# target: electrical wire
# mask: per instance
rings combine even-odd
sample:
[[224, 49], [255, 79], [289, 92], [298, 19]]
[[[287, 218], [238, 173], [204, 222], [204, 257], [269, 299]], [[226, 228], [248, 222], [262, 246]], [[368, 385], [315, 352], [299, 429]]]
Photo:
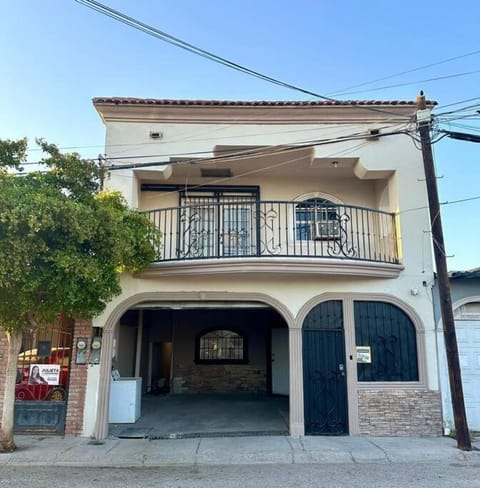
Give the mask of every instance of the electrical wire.
[[[480, 50], [475, 51], [449, 58], [443, 60], [407, 70], [373, 80], [349, 86], [335, 92], [328, 94], [334, 96], [356, 88], [372, 84], [390, 79], [407, 74], [443, 64], [456, 60], [475, 55], [480, 54]], [[469, 101], [474, 99], [470, 99]]]
[[[478, 200], [480, 199], [480, 195], [476, 195], [478, 196], [469, 197], [461, 199], [450, 201], [446, 201], [438, 203], [442, 206], [445, 206], [473, 201]], [[420, 210], [424, 210], [430, 208], [427, 206], [423, 206], [421, 207], [417, 207], [400, 211], [396, 212], [395, 215], [401, 215], [401, 214], [415, 211]]]
[[473, 98], [466, 99], [448, 104], [442, 105], [438, 105], [433, 109], [437, 110], [441, 108], [442, 109], [452, 106], [453, 106], [468, 102], [475, 100], [480, 100], [480, 97], [471, 97]]
[[[217, 141], [223, 139], [231, 140], [236, 138], [255, 137], [261, 137], [269, 135], [279, 135], [295, 133], [302, 133], [314, 131], [314, 132], [333, 129], [331, 125], [320, 126], [311, 128], [304, 128], [292, 130], [261, 133], [256, 132], [251, 134], [232, 135], [221, 137], [216, 137], [197, 139], [191, 139], [190, 137], [174, 139], [167, 141], [162, 141], [162, 146], [188, 141], [191, 142], [202, 142]], [[145, 154], [129, 156], [118, 156], [110, 157], [105, 155], [105, 160], [131, 159], [153, 157], [173, 157], [177, 156], [180, 157], [198, 154], [208, 154], [212, 152], [210, 149], [205, 151], [195, 151], [175, 153], [170, 152], [156, 155]], [[132, 146], [137, 146], [141, 147], [160, 144], [157, 142], [147, 142], [143, 143], [133, 143], [109, 144], [107, 148], [126, 146], [130, 147], [124, 151], [116, 152], [114, 154], [121, 154], [130, 151]], [[75, 149], [97, 147], [105, 148], [105, 145], [101, 146], [59, 146], [58, 150], [69, 149]], [[348, 129], [365, 127], [365, 124], [355, 124], [344, 127], [332, 133], [342, 132]], [[405, 126], [405, 123], [397, 123], [389, 125], [385, 125], [377, 128], [379, 130]], [[21, 165], [36, 165], [41, 164], [41, 160], [34, 162], [26, 162]], [[41, 151], [41, 148], [33, 148], [28, 151]], [[234, 124], [230, 124], [224, 128], [232, 127]], [[208, 133], [212, 132], [210, 127]], [[231, 151], [227, 149], [225, 152]]]
[[465, 72], [431, 78], [427, 79], [401, 83], [379, 87], [364, 90], [343, 92], [338, 95], [348, 95], [378, 91], [393, 88], [413, 85], [417, 84], [443, 80], [452, 78], [472, 75], [480, 73], [480, 70], [475, 70], [473, 71]]
[[[251, 159], [255, 157], [262, 157], [290, 151], [298, 150], [321, 145], [360, 139], [371, 137], [371, 132], [361, 131], [333, 138], [295, 141], [274, 146], [265, 146], [254, 148], [247, 148], [239, 151], [223, 150], [218, 151], [227, 153], [222, 156], [215, 156], [208, 158], [193, 158], [189, 159], [158, 161], [151, 161], [147, 163], [138, 163], [115, 165], [106, 165], [105, 168], [110, 170], [125, 169], [133, 169], [137, 167], [174, 165], [185, 164], [225, 162], [235, 162], [245, 159]], [[398, 135], [408, 133], [406, 124], [396, 124], [394, 125], [377, 127], [377, 130], [391, 129], [398, 126], [397, 130], [381, 133], [374, 137], [383, 137], [391, 135]], [[147, 159], [164, 156], [175, 156], [171, 153], [165, 154], [151, 154], [106, 158], [102, 158], [107, 161], [116, 160]], [[209, 154], [213, 151], [199, 151], [201, 152], [179, 153], [176, 155], [181, 156], [197, 154]], [[33, 165], [42, 165], [42, 160], [34, 163], [23, 163]], [[87, 158], [90, 162], [94, 158]], [[343, 127], [340, 132], [344, 130]]]
[[[192, 142], [200, 142], [219, 141], [223, 139], [231, 140], [236, 138], [257, 137], [262, 137], [270, 135], [280, 135], [294, 133], [302, 133], [313, 131], [315, 132], [333, 129], [332, 124], [307, 129], [306, 128], [284, 131], [266, 132], [247, 134], [236, 134], [220, 137], [214, 137], [203, 139], [182, 138], [165, 141], [164, 145], [187, 141]], [[120, 156], [106, 156], [106, 160], [128, 159], [145, 157], [178, 156], [201, 154], [207, 154], [213, 152], [210, 150], [206, 151], [196, 151], [177, 153], [168, 153], [160, 155], [150, 155]], [[349, 125], [336, 130], [332, 131], [332, 135], [356, 128], [361, 128], [365, 127], [365, 124], [356, 124], [354, 125]], [[378, 127], [379, 130], [405, 125], [405, 122]], [[128, 151], [128, 150], [121, 152], [115, 152], [116, 155], [124, 153]], [[236, 126], [233, 124], [228, 124], [228, 128]], [[303, 141], [294, 141], [288, 144], [298, 143]], [[264, 144], [257, 144], [257, 146], [264, 146]], [[227, 149], [226, 152], [232, 151]], [[252, 146], [256, 144], [248, 144]]]
[[[215, 152], [225, 152], [229, 156], [249, 154], [255, 151], [259, 152], [268, 151], [271, 149], [289, 147], [295, 145], [310, 144], [314, 144], [321, 142], [356, 136], [362, 136], [366, 137], [371, 134], [364, 131], [362, 131], [351, 133], [344, 136], [339, 136], [335, 138], [331, 137], [327, 139], [316, 139], [291, 141], [287, 143], [267, 146], [265, 144], [261, 144], [256, 147], [251, 147], [234, 152], [230, 149], [218, 150]], [[170, 153], [158, 154], [149, 154], [129, 156], [123, 156], [108, 157], [104, 158], [109, 161], [118, 160], [146, 158], [149, 157], [176, 156], [180, 156], [200, 154], [208, 154], [212, 152], [212, 150], [206, 151], [193, 151], [174, 154]], [[376, 130], [392, 129], [394, 127], [398, 127], [397, 131], [405, 128], [407, 124], [394, 124], [391, 125], [376, 127]], [[350, 126], [334, 131], [331, 135], [350, 129], [356, 126]], [[250, 137], [248, 136], [242, 135], [238, 137]], [[266, 134], [257, 134], [261, 136]]]
[[[302, 155], [301, 157], [295, 158], [270, 165], [266, 167], [251, 170], [228, 177], [224, 177], [207, 182], [209, 183], [198, 184], [188, 187], [188, 190], [203, 188], [220, 183], [228, 182], [242, 177], [260, 173], [283, 166], [302, 160], [306, 156]], [[323, 157], [328, 158], [336, 157], [347, 152], [356, 150], [370, 143], [367, 141], [354, 146], [332, 153]], [[162, 192], [160, 197], [163, 198], [172, 194], [178, 193], [181, 190], [172, 190], [163, 192]], [[116, 174], [115, 177], [119, 176], [125, 178], [133, 179], [135, 177], [131, 174], [125, 175], [120, 175]]]
[[[477, 104], [470, 105], [446, 112], [435, 113], [435, 117], [439, 117], [447, 115], [454, 114], [468, 110], [471, 110], [480, 107], [480, 103], [475, 103]], [[437, 107], [434, 108], [437, 109]]]
[[[282, 87], [286, 88], [327, 101], [338, 103], [342, 102], [332, 98], [272, 77], [255, 70], [251, 69], [189, 43], [147, 24], [94, 0], [74, 0], [78, 3], [95, 11], [122, 23], [128, 26], [141, 31], [158, 39], [214, 62], [243, 73]], [[399, 115], [389, 111], [362, 105], [362, 109], [393, 115]]]
[[[257, 150], [250, 150], [234, 153], [227, 156], [223, 156], [208, 158], [184, 160], [180, 161], [158, 161], [143, 163], [137, 163], [105, 166], [109, 171], [116, 170], [132, 169], [156, 166], [164, 166], [174, 164], [200, 164], [216, 162], [237, 162], [241, 160], [276, 155], [280, 153], [291, 152], [313, 147], [368, 138], [371, 134], [362, 133], [354, 134], [347, 136], [330, 139], [311, 141], [305, 143], [292, 145], [282, 145], [274, 147], [273, 152], [271, 146]], [[374, 137], [383, 137], [395, 135], [409, 134], [404, 130], [385, 133], [380, 133]]]
[[461, 124], [451, 123], [447, 122], [448, 127], [461, 128], [459, 129], [469, 130], [475, 132], [480, 132], [480, 127], [476, 126]]

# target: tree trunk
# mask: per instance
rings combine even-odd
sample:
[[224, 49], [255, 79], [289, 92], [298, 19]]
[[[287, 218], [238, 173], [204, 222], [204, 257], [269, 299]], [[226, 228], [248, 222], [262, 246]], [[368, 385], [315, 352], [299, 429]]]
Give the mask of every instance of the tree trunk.
[[22, 331], [6, 332], [8, 340], [8, 350], [7, 365], [5, 375], [3, 406], [0, 428], [0, 453], [13, 452], [16, 448], [13, 434], [14, 424], [15, 385], [16, 383], [18, 355], [22, 344]]

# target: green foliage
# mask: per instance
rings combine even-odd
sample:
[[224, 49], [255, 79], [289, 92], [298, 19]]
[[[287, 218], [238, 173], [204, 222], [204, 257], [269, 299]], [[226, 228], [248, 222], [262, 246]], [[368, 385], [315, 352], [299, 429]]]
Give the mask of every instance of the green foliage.
[[0, 140], [0, 170], [4, 170], [8, 168], [20, 169], [20, 164], [26, 160], [27, 139], [24, 138], [17, 141], [6, 140], [4, 141]]
[[0, 141], [0, 168], [5, 168], [0, 173], [0, 327], [11, 331], [20, 330], [33, 322], [48, 322], [61, 311], [72, 317], [89, 318], [101, 312], [107, 302], [120, 292], [119, 275], [125, 271], [133, 272], [147, 266], [154, 258], [154, 244], [160, 237], [153, 225], [143, 214], [129, 208], [120, 194], [115, 192], [99, 192], [101, 170], [92, 162], [80, 159], [78, 154], [61, 154], [56, 147], [41, 140], [37, 141], [47, 155], [43, 160], [47, 172], [34, 172], [20, 177], [8, 172], [6, 168], [17, 168], [25, 158], [26, 141]]

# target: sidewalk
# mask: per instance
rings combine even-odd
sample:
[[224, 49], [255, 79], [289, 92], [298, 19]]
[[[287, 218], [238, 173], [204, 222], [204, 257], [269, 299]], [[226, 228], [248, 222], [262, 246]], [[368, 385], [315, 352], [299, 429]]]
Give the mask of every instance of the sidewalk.
[[[156, 440], [140, 439], [109, 439], [99, 442], [74, 436], [56, 437], [15, 436], [18, 450], [13, 453], [0, 454], [0, 465], [37, 465], [107, 467], [155, 467], [171, 465], [216, 465], [271, 464], [387, 463], [436, 462], [480, 463], [480, 450], [464, 452], [457, 449], [455, 440], [448, 438], [331, 437], [306, 437], [298, 438], [282, 436], [234, 437]], [[475, 444], [480, 449], [480, 441]]]

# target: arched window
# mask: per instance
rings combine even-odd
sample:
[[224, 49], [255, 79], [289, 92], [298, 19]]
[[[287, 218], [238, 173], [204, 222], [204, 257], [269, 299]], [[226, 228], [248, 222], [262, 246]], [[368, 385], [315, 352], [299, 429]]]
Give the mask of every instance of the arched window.
[[247, 363], [247, 342], [244, 335], [235, 331], [227, 329], [217, 329], [202, 332], [197, 338], [196, 345], [196, 363], [228, 364], [243, 363]]
[[[405, 312], [395, 305], [389, 303], [372, 301], [354, 301], [354, 307], [356, 344], [357, 348], [357, 363], [358, 381], [367, 382], [418, 381], [418, 371], [416, 333], [415, 327], [412, 321]], [[359, 351], [371, 351], [368, 358], [364, 363], [359, 355]]]
[[328, 200], [323, 198], [311, 198], [297, 204], [295, 208], [295, 231], [297, 240], [321, 240], [338, 238], [340, 229], [339, 225], [337, 209], [335, 204]]

